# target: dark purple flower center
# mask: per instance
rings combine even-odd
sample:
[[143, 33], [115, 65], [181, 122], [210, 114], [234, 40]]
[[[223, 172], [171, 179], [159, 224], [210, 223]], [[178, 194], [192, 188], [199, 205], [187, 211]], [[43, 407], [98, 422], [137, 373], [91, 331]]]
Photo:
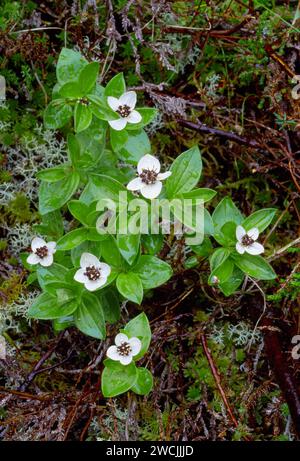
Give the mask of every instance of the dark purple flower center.
[[245, 234], [242, 238], [241, 243], [245, 246], [249, 246], [253, 244], [254, 242], [254, 241], [249, 235]]
[[129, 356], [131, 352], [131, 347], [129, 343], [125, 342], [124, 342], [119, 346], [117, 346], [117, 352], [122, 356]]
[[89, 266], [88, 268], [87, 266], [84, 273], [85, 277], [86, 275], [90, 281], [95, 281], [99, 279], [101, 275], [101, 273], [99, 269], [94, 266]]
[[89, 106], [90, 103], [88, 99], [83, 97], [84, 98], [80, 98], [79, 101], [79, 103], [85, 106]]
[[45, 245], [41, 247], [40, 247], [35, 250], [35, 254], [40, 258], [42, 259], [46, 257], [48, 254], [48, 249], [46, 245]]
[[127, 105], [120, 105], [116, 111], [122, 118], [125, 118], [129, 116], [131, 112], [131, 108]]
[[143, 169], [139, 176], [144, 183], [148, 185], [150, 184], [154, 184], [157, 180], [158, 173], [154, 170]]

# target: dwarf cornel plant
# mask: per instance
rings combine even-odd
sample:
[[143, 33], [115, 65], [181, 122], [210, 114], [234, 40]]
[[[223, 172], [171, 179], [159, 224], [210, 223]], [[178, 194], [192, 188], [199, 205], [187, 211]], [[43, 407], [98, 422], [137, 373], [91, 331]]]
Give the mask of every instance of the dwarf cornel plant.
[[[107, 223], [111, 217], [109, 208], [98, 204], [116, 203], [114, 222], [120, 223], [126, 210], [128, 220], [136, 219], [135, 208], [130, 206], [138, 199], [141, 208], [156, 201], [189, 201], [190, 207], [189, 220], [183, 221], [174, 208], [170, 218], [173, 224], [181, 220], [186, 244], [195, 254], [186, 261], [193, 268], [199, 257], [208, 259], [211, 271], [207, 282], [221, 290], [226, 297], [236, 292], [246, 276], [259, 280], [271, 280], [277, 276], [262, 255], [264, 248], [257, 240], [276, 214], [276, 209], [262, 209], [247, 217], [243, 216], [230, 197], [223, 198], [211, 214], [203, 207], [203, 225], [201, 242], [195, 243], [194, 217], [197, 200], [203, 203], [210, 201], [217, 193], [211, 189], [198, 187], [202, 169], [202, 159], [198, 147], [194, 146], [177, 157], [171, 166], [162, 168], [156, 156], [151, 154], [150, 141], [144, 129], [156, 116], [156, 108], [139, 108], [136, 92], [127, 91], [123, 74], [116, 74], [105, 87], [98, 83], [99, 62], [88, 63], [80, 53], [64, 48], [60, 54], [56, 68], [57, 80], [51, 101], [44, 113], [44, 123], [47, 129], [60, 130], [67, 139], [68, 163], [40, 171], [39, 208], [41, 223], [35, 227], [39, 235], [32, 242], [32, 252], [22, 259], [30, 272], [28, 283], [38, 282], [42, 292], [29, 310], [29, 318], [51, 320], [56, 332], [73, 325], [86, 335], [103, 340], [106, 334], [106, 323], [116, 323], [120, 318], [120, 307], [124, 299], [140, 305], [146, 292], [166, 283], [172, 276], [172, 266], [158, 257], [164, 244], [165, 237], [162, 231], [157, 233], [145, 232], [107, 232]], [[151, 340], [151, 331], [146, 314], [142, 312], [128, 323], [115, 338], [115, 343], [108, 348], [102, 376], [102, 392], [105, 397], [112, 397], [130, 390], [141, 395], [149, 394], [153, 385], [152, 374], [145, 368], [136, 366], [136, 362], [146, 354]], [[159, 210], [156, 224], [163, 227]], [[126, 209], [121, 198], [126, 195]], [[65, 216], [73, 216], [66, 224]], [[137, 166], [137, 178], [132, 172]]]

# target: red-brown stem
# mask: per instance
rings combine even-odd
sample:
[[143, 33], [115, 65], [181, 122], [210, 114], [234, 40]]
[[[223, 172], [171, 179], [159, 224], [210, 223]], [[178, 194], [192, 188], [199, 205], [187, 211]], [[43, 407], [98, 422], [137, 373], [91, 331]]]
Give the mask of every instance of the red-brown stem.
[[202, 334], [201, 337], [201, 341], [204, 352], [206, 356], [213, 376], [221, 396], [223, 401], [231, 420], [235, 427], [238, 427], [238, 423], [234, 415], [227, 398], [225, 393], [222, 387], [220, 375], [217, 368], [215, 364], [210, 350], [207, 344], [206, 338], [204, 334]]
[[249, 139], [241, 136], [235, 133], [215, 128], [208, 127], [208, 126], [200, 122], [196, 123], [184, 119], [180, 119], [176, 121], [186, 127], [195, 131], [213, 135], [229, 139], [232, 141], [258, 149], [262, 149], [259, 143], [253, 139]]

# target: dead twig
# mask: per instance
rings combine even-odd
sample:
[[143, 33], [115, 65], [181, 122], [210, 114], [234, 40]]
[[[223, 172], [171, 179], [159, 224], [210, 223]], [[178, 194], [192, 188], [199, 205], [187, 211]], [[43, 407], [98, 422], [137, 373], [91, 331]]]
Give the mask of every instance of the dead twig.
[[207, 344], [207, 342], [206, 338], [204, 334], [201, 335], [201, 340], [202, 346], [210, 367], [213, 376], [221, 396], [228, 413], [230, 418], [232, 422], [235, 427], [238, 427], [238, 423], [234, 415], [222, 386], [219, 372], [215, 364], [210, 350]]
[[35, 379], [36, 375], [46, 370], [41, 370], [42, 365], [49, 359], [55, 350], [62, 339], [65, 333], [65, 331], [63, 331], [59, 334], [58, 339], [53, 347], [46, 352], [36, 364], [25, 380], [23, 384], [18, 388], [18, 391], [24, 392], [32, 382]]
[[196, 123], [184, 119], [180, 119], [176, 121], [186, 127], [195, 131], [213, 135], [228, 139], [232, 141], [258, 149], [262, 149], [259, 143], [253, 139], [246, 138], [232, 132], [228, 132], [220, 129], [212, 128], [200, 122]]

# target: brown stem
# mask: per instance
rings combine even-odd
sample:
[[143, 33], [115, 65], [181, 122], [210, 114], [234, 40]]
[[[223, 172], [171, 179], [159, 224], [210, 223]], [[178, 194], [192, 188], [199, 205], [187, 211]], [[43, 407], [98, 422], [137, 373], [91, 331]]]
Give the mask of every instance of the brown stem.
[[240, 144], [246, 145], [250, 147], [262, 149], [260, 145], [257, 141], [243, 137], [231, 132], [225, 131], [220, 129], [212, 128], [200, 122], [196, 123], [184, 119], [180, 119], [176, 121], [186, 127], [196, 131], [217, 136], [229, 139]]
[[223, 401], [231, 420], [235, 427], [238, 427], [238, 423], [232, 411], [229, 403], [225, 393], [222, 387], [220, 375], [217, 368], [215, 364], [210, 350], [207, 344], [206, 338], [204, 334], [202, 334], [201, 337], [201, 341], [204, 352], [206, 356], [212, 373], [217, 386]]
[[65, 331], [63, 331], [59, 334], [58, 339], [53, 347], [44, 354], [41, 358], [36, 364], [25, 380], [23, 384], [18, 388], [18, 391], [24, 392], [32, 382], [35, 378], [37, 374], [38, 374], [45, 370], [41, 370], [42, 365], [49, 359], [54, 351], [57, 347], [63, 337], [65, 333]]

